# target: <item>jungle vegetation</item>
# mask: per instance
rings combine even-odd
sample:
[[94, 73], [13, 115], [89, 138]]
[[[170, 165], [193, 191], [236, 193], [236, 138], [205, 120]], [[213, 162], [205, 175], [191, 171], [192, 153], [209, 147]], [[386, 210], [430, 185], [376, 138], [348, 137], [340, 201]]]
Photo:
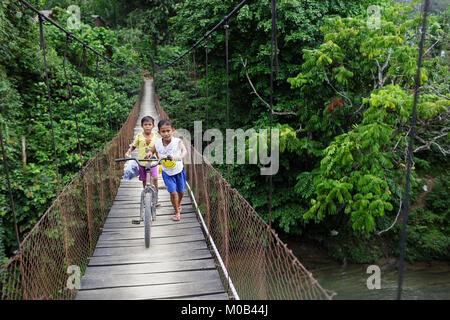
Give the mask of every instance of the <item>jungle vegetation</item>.
[[[278, 66], [274, 86], [274, 127], [280, 130], [280, 170], [273, 178], [273, 225], [278, 231], [296, 239], [313, 241], [326, 249], [334, 259], [367, 264], [385, 256], [397, 255], [401, 221], [399, 210], [404, 190], [407, 146], [421, 19], [417, 1], [362, 0], [277, 0], [277, 27]], [[88, 54], [82, 62], [82, 45], [70, 43], [67, 63], [79, 111], [84, 148], [92, 154], [104, 144], [101, 117], [94, 118], [93, 135], [89, 134], [90, 124], [89, 110], [80, 76], [82, 74], [94, 112], [100, 112], [103, 101], [111, 106], [116, 127], [123, 122], [135, 100], [140, 86], [141, 68], [153, 73], [160, 102], [178, 128], [193, 129], [193, 122], [201, 119], [205, 125], [205, 49], [203, 45], [169, 69], [152, 68], [166, 65], [191, 46], [240, 2], [236, 0], [140, 0], [124, 1], [86, 0], [68, 1], [30, 0], [38, 8], [51, 9], [62, 23], [71, 17], [66, 9], [72, 4], [81, 8], [81, 27], [74, 31], [76, 35], [115, 61], [130, 68], [138, 64], [139, 71], [118, 77], [112, 75], [120, 71], [107, 67], [101, 77], [96, 77], [95, 58]], [[41, 52], [39, 48], [39, 29], [31, 13], [12, 1], [3, 1], [0, 7], [0, 56], [0, 124], [4, 133], [21, 234], [28, 232], [55, 198], [56, 191]], [[448, 165], [449, 139], [449, 4], [433, 0], [434, 7], [428, 21], [420, 92], [408, 231], [407, 257], [410, 261], [449, 258], [450, 236], [448, 191], [450, 174]], [[230, 128], [267, 129], [270, 124], [268, 114], [271, 16], [269, 1], [255, 0], [245, 5], [230, 21]], [[67, 183], [80, 168], [73, 135], [74, 123], [62, 66], [65, 36], [49, 26], [46, 31], [50, 75], [54, 101], [58, 155], [62, 160], [62, 175]], [[225, 34], [222, 28], [208, 38], [208, 126], [225, 131]], [[261, 165], [230, 165], [230, 182], [253, 206], [264, 219], [268, 220], [268, 178], [259, 174]], [[2, 170], [0, 189], [0, 255], [10, 256], [15, 247], [11, 213], [4, 175]], [[28, 161], [24, 172], [21, 160], [21, 139], [26, 136]], [[101, 16], [106, 27], [94, 27], [94, 16]], [[227, 167], [216, 166], [225, 176]]]

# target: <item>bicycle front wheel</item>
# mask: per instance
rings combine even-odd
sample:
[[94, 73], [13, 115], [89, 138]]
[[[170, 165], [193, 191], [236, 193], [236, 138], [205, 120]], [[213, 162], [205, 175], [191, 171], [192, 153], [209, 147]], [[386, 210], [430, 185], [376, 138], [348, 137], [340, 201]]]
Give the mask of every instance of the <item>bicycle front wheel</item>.
[[145, 247], [149, 249], [150, 244], [151, 230], [151, 218], [152, 220], [151, 213], [151, 197], [150, 193], [146, 193], [145, 196], [145, 214], [144, 219], [145, 223], [144, 227], [145, 231], [144, 230], [145, 243]]

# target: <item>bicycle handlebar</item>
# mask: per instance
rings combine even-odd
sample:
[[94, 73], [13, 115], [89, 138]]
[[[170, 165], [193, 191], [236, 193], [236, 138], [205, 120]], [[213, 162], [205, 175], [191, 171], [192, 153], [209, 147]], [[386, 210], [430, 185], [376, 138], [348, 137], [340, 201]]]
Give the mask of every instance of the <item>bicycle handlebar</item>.
[[[136, 161], [136, 162], [140, 167], [145, 168], [146, 166], [141, 164], [139, 161], [144, 161], [152, 163], [156, 162], [156, 164], [151, 164], [150, 167], [155, 167], [161, 163], [161, 161], [166, 159], [174, 161], [170, 158], [172, 157], [168, 157], [159, 159], [153, 157], [151, 158], [146, 159], [128, 158], [119, 158], [114, 160], [115, 162], [119, 162], [132, 160]], [[174, 160], [176, 161], [181, 161], [179, 160]]]

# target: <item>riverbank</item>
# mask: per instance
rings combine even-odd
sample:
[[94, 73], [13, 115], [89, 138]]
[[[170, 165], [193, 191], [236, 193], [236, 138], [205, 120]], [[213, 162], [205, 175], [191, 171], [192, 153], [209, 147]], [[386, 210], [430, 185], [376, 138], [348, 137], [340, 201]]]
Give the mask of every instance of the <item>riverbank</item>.
[[[356, 264], [336, 261], [329, 257], [325, 249], [318, 247], [315, 243], [284, 236], [283, 240], [303, 265], [307, 268], [325, 289], [337, 292], [333, 299], [356, 300], [387, 300], [396, 299], [398, 283], [398, 262], [396, 258], [380, 258], [374, 265], [380, 266], [381, 289], [368, 290], [367, 280], [373, 273], [367, 273], [367, 267], [371, 264]], [[433, 260], [412, 263], [405, 262], [403, 284], [402, 299], [413, 300], [419, 299], [442, 300], [450, 300], [450, 261], [442, 261]]]

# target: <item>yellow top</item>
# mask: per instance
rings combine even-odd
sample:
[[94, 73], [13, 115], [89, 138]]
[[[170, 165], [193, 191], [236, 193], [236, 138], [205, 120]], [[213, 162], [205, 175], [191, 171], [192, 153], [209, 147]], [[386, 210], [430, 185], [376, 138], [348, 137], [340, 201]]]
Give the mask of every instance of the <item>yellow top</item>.
[[138, 148], [138, 159], [144, 159], [146, 154], [152, 149], [155, 143], [155, 142], [158, 138], [156, 134], [152, 132], [152, 135], [151, 140], [149, 144], [147, 144], [146, 139], [143, 134], [142, 132], [138, 134], [137, 134], [132, 145], [133, 147]]

